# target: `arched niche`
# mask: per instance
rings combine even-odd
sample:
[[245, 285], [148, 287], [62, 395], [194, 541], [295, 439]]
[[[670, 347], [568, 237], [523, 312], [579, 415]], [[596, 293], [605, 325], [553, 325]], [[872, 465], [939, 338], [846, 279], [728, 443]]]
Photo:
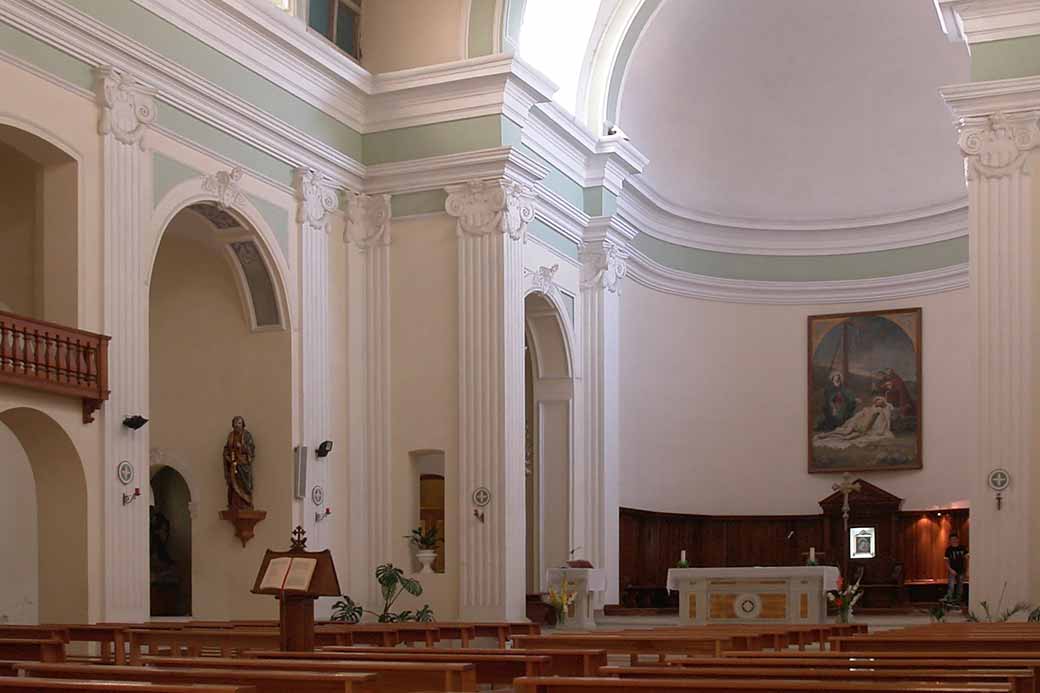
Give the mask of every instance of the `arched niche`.
[[4, 231], [0, 236], [0, 302], [6, 311], [33, 318], [74, 326], [78, 325], [78, 280], [79, 162], [72, 150], [48, 133], [41, 132], [31, 125], [0, 116], [0, 214], [3, 218]]
[[190, 488], [184, 476], [174, 467], [167, 465], [152, 465], [150, 473], [150, 537], [149, 538], [151, 617], [186, 617], [191, 615], [192, 573], [192, 523], [193, 507]]
[[[81, 459], [72, 441], [62, 427], [48, 415], [34, 408], [19, 407], [0, 412], [0, 422], [11, 431], [23, 450], [31, 468], [35, 491], [38, 615], [39, 622], [62, 623], [86, 622], [88, 618], [87, 509], [87, 487]], [[0, 464], [14, 464], [16, 460], [4, 459]]]
[[545, 569], [558, 566], [569, 558], [572, 538], [571, 500], [574, 438], [574, 367], [567, 321], [555, 287], [547, 291], [533, 290], [525, 296], [525, 322], [526, 356], [525, 360], [526, 478], [527, 591], [533, 593], [544, 591]]
[[[149, 265], [149, 313], [150, 421], [148, 427], [154, 460], [176, 469], [190, 491], [190, 506], [201, 509], [191, 519], [191, 616], [204, 619], [269, 618], [275, 615], [273, 603], [252, 598], [241, 586], [250, 583], [264, 547], [283, 543], [285, 527], [292, 527], [292, 440], [293, 398], [291, 317], [280, 259], [266, 231], [253, 226], [251, 214], [234, 207], [223, 208], [214, 200], [193, 192], [179, 208], [170, 203], [167, 225], [155, 233], [157, 244]], [[243, 548], [232, 525], [218, 516], [228, 505], [221, 452], [234, 416], [243, 416], [256, 444], [254, 508], [268, 512], [266, 520], [255, 527], [255, 538]], [[244, 264], [256, 263], [266, 297], [260, 298]], [[236, 246], [249, 246], [247, 259]], [[166, 219], [167, 212], [157, 211], [156, 219]]]

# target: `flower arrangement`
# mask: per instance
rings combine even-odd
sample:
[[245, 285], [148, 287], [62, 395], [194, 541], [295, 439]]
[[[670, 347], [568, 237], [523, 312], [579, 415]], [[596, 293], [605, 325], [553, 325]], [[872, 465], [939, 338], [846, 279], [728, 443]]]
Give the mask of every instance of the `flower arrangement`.
[[853, 608], [862, 596], [863, 592], [858, 581], [851, 585], [846, 585], [843, 579], [839, 576], [837, 584], [837, 589], [828, 591], [827, 596], [828, 602], [834, 606], [838, 612], [841, 623], [848, 623], [851, 617]]
[[566, 620], [568, 610], [574, 603], [577, 592], [569, 589], [569, 583], [566, 577], [564, 577], [558, 590], [550, 586], [548, 597], [548, 603], [555, 609], [557, 617], [557, 625], [562, 625]]

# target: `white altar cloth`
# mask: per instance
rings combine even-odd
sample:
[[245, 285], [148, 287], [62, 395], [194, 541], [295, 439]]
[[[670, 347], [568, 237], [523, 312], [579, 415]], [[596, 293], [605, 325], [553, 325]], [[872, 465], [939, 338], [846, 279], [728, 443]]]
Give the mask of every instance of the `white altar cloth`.
[[805, 576], [823, 574], [823, 593], [836, 588], [840, 573], [837, 567], [829, 566], [798, 566], [796, 567], [745, 567], [669, 569], [667, 576], [667, 589], [674, 591], [679, 591], [679, 580], [686, 577], [695, 576], [718, 578], [745, 578], [749, 576], [764, 579], [772, 578]]
[[576, 578], [584, 578], [586, 583], [587, 590], [591, 592], [606, 590], [606, 575], [603, 570], [594, 568], [571, 568], [555, 568], [547, 570], [547, 583], [551, 585], [557, 585], [561, 583], [565, 574], [569, 582], [573, 583]]

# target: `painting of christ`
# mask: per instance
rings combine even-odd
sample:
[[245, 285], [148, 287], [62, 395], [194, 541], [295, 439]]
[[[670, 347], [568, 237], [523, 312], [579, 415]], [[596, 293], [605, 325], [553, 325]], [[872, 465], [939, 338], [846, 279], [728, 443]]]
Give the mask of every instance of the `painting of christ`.
[[858, 472], [880, 470], [912, 470], [922, 468], [922, 457], [921, 308], [814, 316], [808, 317], [808, 468], [810, 473]]

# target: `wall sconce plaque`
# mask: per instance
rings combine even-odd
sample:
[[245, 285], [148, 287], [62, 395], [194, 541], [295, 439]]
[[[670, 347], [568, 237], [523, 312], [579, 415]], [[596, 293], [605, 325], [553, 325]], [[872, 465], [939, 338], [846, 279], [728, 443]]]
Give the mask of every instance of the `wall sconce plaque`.
[[323, 505], [324, 501], [324, 491], [323, 487], [319, 485], [314, 485], [311, 490], [311, 498], [312, 502], [315, 506], [319, 506]]
[[1001, 468], [997, 468], [990, 472], [988, 479], [988, 484], [991, 489], [996, 492], [997, 510], [1002, 509], [1003, 492], [1009, 488], [1011, 479], [1009, 472]]
[[128, 462], [129, 461], [123, 460], [117, 466], [117, 479], [125, 486], [133, 482], [135, 475], [135, 471], [133, 465]]

